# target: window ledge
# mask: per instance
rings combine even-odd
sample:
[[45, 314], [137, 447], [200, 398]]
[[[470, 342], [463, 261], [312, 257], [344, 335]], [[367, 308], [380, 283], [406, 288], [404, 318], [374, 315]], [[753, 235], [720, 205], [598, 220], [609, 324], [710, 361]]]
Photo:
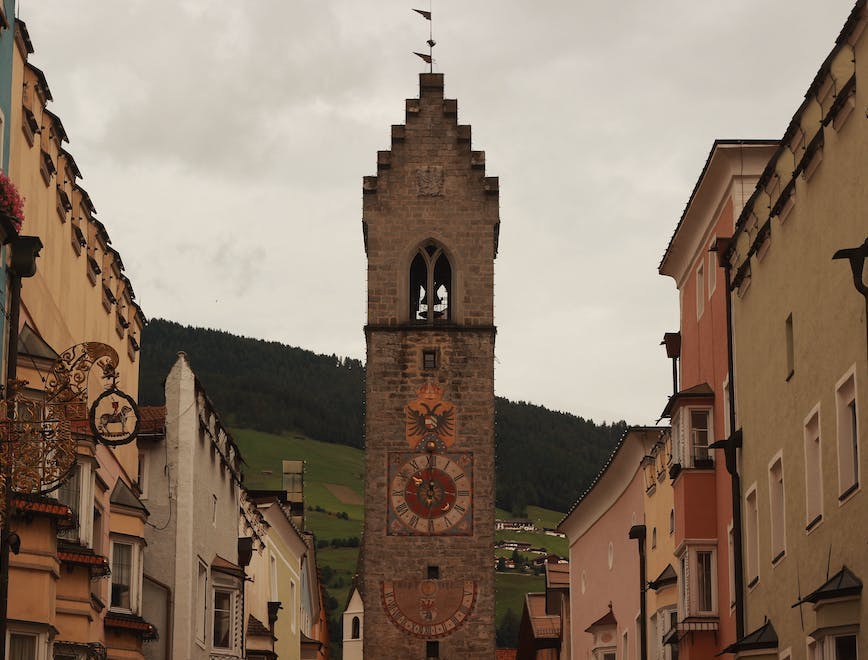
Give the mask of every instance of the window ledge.
[[819, 514], [807, 524], [805, 528], [806, 532], [812, 531], [823, 519], [823, 515]]
[[759, 582], [759, 576], [755, 576], [747, 585], [748, 589], [753, 589]]
[[775, 566], [779, 564], [786, 555], [786, 551], [787, 550], [783, 549], [772, 559], [772, 565]]
[[852, 495], [859, 490], [859, 482], [857, 481], [845, 490], [838, 498], [840, 504], [842, 504]]

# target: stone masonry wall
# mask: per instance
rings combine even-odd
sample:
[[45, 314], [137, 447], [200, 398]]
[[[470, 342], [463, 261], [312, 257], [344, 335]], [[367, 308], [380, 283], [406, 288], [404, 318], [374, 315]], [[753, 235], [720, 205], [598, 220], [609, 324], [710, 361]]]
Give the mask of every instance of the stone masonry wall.
[[[378, 155], [378, 176], [365, 178], [364, 216], [368, 262], [368, 299], [366, 407], [366, 463], [365, 526], [363, 542], [364, 657], [412, 659], [426, 659], [426, 641], [403, 632], [388, 619], [381, 600], [381, 585], [384, 580], [425, 580], [428, 566], [438, 566], [441, 580], [474, 580], [478, 593], [474, 610], [459, 629], [439, 639], [439, 658], [489, 660], [494, 657], [494, 388], [493, 263], [498, 223], [497, 180], [485, 177], [483, 153], [470, 151], [469, 127], [457, 126], [457, 103], [444, 99], [442, 74], [420, 75], [420, 99], [407, 100], [407, 125], [392, 127], [393, 149]], [[457, 418], [455, 442], [448, 450], [473, 452], [472, 536], [389, 536], [387, 526], [389, 505], [388, 458], [389, 451], [412, 452], [405, 436], [405, 408], [427, 382], [442, 388], [442, 398], [456, 406]], [[427, 326], [409, 322], [409, 264], [419, 245], [431, 237], [444, 246], [453, 268], [452, 323]], [[437, 369], [423, 369], [422, 350], [437, 350]]]

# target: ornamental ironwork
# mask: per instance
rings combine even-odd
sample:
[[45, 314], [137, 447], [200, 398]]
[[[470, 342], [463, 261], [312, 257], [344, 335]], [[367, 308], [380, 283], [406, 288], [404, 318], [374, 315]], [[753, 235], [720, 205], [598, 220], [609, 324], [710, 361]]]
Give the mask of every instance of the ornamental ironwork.
[[[46, 379], [46, 389], [35, 398], [27, 398], [20, 393], [26, 381], [9, 381], [6, 399], [0, 400], [0, 458], [3, 468], [0, 472], [0, 518], [5, 526], [6, 489], [11, 483], [11, 490], [19, 493], [46, 494], [60, 487], [71, 474], [75, 466], [77, 438], [86, 434], [90, 425], [95, 440], [110, 445], [125, 444], [135, 439], [138, 428], [138, 411], [134, 400], [116, 387], [118, 354], [111, 346], [96, 342], [88, 342], [73, 346], [62, 353], [54, 363]], [[96, 400], [108, 407], [106, 411], [88, 410], [88, 385], [94, 379], [104, 391]], [[94, 414], [98, 414], [98, 423], [88, 425]]]

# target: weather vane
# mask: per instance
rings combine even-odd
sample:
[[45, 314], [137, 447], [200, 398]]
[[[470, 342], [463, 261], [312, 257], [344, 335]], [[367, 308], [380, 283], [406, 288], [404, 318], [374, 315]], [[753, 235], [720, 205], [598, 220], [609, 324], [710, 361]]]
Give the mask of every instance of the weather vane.
[[431, 7], [431, 1], [429, 0], [429, 10], [412, 9], [428, 21], [429, 25], [429, 38], [427, 42], [429, 49], [429, 54], [414, 52], [414, 54], [421, 58], [424, 61], [429, 64], [431, 73], [433, 73], [433, 47], [437, 44], [433, 39], [433, 25]]

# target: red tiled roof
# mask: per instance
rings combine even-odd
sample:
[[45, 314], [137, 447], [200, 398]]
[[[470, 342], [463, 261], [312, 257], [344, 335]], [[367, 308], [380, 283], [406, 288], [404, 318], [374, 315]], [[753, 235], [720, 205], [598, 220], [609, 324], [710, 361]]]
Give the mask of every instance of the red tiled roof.
[[157, 631], [154, 625], [135, 615], [110, 612], [105, 616], [104, 625], [107, 627], [134, 631], [140, 633], [144, 639], [155, 639], [157, 636]]
[[57, 501], [46, 498], [30, 498], [24, 499], [19, 497], [15, 497], [12, 502], [12, 506], [22, 511], [37, 513], [60, 517], [67, 517], [71, 515], [71, 510], [65, 505], [61, 504]]
[[561, 621], [559, 616], [547, 614], [545, 608], [545, 593], [526, 593], [526, 606], [535, 639], [550, 638], [559, 639], [561, 628]]
[[496, 649], [496, 660], [516, 660], [517, 656], [517, 649]]
[[108, 558], [95, 554], [72, 552], [60, 550], [58, 552], [58, 559], [63, 562], [82, 565], [86, 565], [103, 566], [108, 564]]
[[139, 409], [139, 429], [140, 433], [153, 433], [162, 431], [165, 427], [166, 419], [166, 406], [141, 406]]
[[592, 632], [592, 629], [596, 627], [607, 626], [617, 626], [617, 620], [614, 615], [611, 606], [607, 613], [589, 626], [584, 632]]
[[247, 633], [250, 635], [254, 635], [271, 636], [271, 631], [261, 622], [251, 614], [252, 615], [248, 615], [248, 620]]
[[211, 568], [225, 573], [229, 573], [235, 575], [243, 576], [244, 572], [244, 569], [220, 556], [215, 554], [215, 555], [211, 563]]

